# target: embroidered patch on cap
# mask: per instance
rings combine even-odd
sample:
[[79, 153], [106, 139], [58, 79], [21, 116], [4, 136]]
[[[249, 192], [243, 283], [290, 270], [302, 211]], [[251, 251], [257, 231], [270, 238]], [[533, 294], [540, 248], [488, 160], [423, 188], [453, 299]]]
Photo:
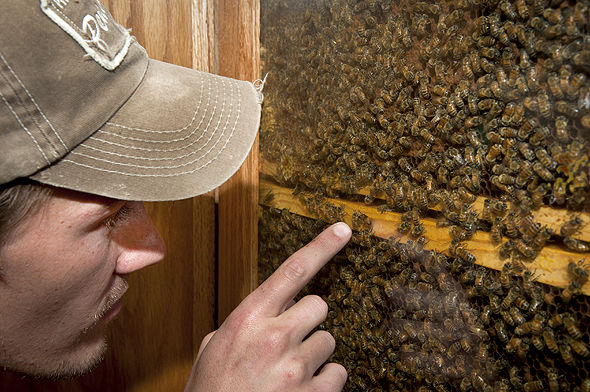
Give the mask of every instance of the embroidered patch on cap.
[[41, 8], [46, 15], [77, 41], [92, 58], [107, 70], [114, 70], [123, 60], [133, 39], [127, 30], [116, 22], [102, 4], [96, 1], [82, 2], [74, 0], [41, 0]]

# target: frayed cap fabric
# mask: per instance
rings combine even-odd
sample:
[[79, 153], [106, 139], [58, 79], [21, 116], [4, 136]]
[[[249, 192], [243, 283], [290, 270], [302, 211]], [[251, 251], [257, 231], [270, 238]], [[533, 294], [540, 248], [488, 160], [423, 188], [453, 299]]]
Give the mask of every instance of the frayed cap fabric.
[[218, 76], [150, 59], [124, 28], [114, 22], [103, 6], [94, 1], [0, 0], [0, 183], [28, 176], [43, 183], [119, 199], [151, 201], [183, 199], [205, 193], [219, 186], [237, 171], [249, 153], [259, 127], [262, 94], [251, 83]]

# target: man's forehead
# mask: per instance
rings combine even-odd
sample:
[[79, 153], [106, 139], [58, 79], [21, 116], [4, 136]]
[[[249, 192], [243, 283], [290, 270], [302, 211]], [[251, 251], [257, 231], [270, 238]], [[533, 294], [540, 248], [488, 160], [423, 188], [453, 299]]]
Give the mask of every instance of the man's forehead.
[[71, 190], [64, 188], [55, 188], [50, 201], [51, 207], [55, 212], [69, 214], [73, 217], [75, 216], [88, 218], [99, 217], [109, 213], [126, 202], [126, 201], [88, 193]]
[[94, 194], [76, 191], [64, 188], [57, 188], [57, 186], [52, 194], [56, 197], [70, 200], [85, 203], [90, 203], [101, 204], [107, 207], [123, 202], [121, 200], [107, 197]]

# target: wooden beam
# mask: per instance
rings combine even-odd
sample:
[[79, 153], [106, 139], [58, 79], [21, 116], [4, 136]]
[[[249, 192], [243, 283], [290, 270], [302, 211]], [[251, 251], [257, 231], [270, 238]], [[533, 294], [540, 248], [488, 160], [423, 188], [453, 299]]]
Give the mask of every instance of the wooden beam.
[[[529, 269], [536, 270], [538, 281], [560, 288], [566, 287], [572, 279], [567, 266], [570, 261], [578, 261], [584, 256], [554, 245], [547, 245], [539, 253], [536, 258], [526, 265]], [[344, 216], [342, 220], [352, 226], [352, 213], [357, 211], [368, 216], [372, 222], [373, 235], [385, 239], [392, 237], [398, 238], [400, 242], [407, 243], [409, 237], [400, 234], [396, 229], [402, 221], [401, 213], [391, 212], [380, 212], [373, 206], [368, 206], [363, 203], [348, 201], [344, 199], [334, 199], [326, 198], [325, 202], [344, 207]], [[262, 204], [270, 192], [273, 196], [272, 201], [266, 203], [265, 205], [281, 209], [286, 208], [292, 213], [316, 219], [320, 216], [309, 212], [298, 196], [293, 196], [291, 188], [283, 187], [273, 182], [261, 178], [260, 185], [260, 199]], [[490, 233], [478, 230], [469, 240], [465, 241], [467, 249], [476, 257], [476, 264], [497, 270], [501, 270], [505, 260], [499, 257], [499, 250], [504, 242], [495, 244], [491, 241]], [[447, 228], [437, 228], [436, 220], [429, 218], [422, 218], [421, 222], [426, 229], [428, 241], [425, 247], [448, 255], [451, 239]], [[586, 282], [581, 288], [581, 294], [590, 295], [590, 283]]]
[[[586, 213], [574, 212], [544, 206], [536, 210], [532, 210], [531, 213], [535, 221], [559, 233], [560, 227], [573, 216], [577, 216], [584, 222], [583, 226], [578, 233], [571, 237], [590, 242], [590, 214]], [[261, 173], [275, 178], [279, 175], [277, 165], [262, 158], [261, 163]], [[483, 210], [485, 197], [479, 196], [471, 206], [474, 211], [478, 211], [481, 214]], [[369, 195], [369, 187], [358, 188], [358, 195]], [[431, 210], [441, 211], [440, 204], [435, 206], [430, 206]], [[375, 199], [380, 199], [379, 194]], [[337, 185], [333, 189], [339, 189]]]

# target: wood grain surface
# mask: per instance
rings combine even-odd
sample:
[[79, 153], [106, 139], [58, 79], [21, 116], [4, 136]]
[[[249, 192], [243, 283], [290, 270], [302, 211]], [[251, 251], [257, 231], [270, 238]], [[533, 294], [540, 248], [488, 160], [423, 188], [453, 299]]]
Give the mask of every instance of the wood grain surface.
[[[527, 268], [534, 270], [539, 282], [562, 288], [566, 287], [573, 278], [568, 271], [568, 262], [577, 261], [584, 257], [584, 254], [572, 252], [568, 248], [551, 245], [546, 245], [534, 260], [526, 264]], [[342, 199], [332, 199], [326, 198], [325, 201], [337, 206], [344, 206], [344, 216], [343, 221], [352, 226], [352, 215], [355, 210], [371, 218], [373, 235], [380, 238], [387, 239], [394, 237], [404, 244], [409, 238], [400, 234], [396, 229], [402, 221], [400, 213], [392, 212], [380, 212], [373, 206], [368, 206], [361, 202], [355, 202]], [[476, 264], [497, 270], [501, 270], [505, 260], [499, 256], [499, 249], [503, 243], [493, 243], [489, 232], [477, 231], [469, 240], [465, 241], [467, 249], [476, 257]], [[293, 189], [280, 186], [273, 182], [261, 179], [260, 184], [260, 195], [261, 199], [270, 192], [273, 196], [272, 201], [267, 205], [280, 209], [287, 208], [290, 212], [317, 219], [317, 215], [309, 212], [300, 199], [292, 194]], [[431, 218], [422, 218], [421, 223], [426, 229], [428, 241], [425, 247], [448, 255], [451, 241], [448, 228], [437, 228], [436, 220]], [[586, 282], [581, 287], [580, 292], [586, 295], [590, 295], [590, 283]]]
[[[239, 303], [256, 287], [257, 273], [257, 238], [258, 172], [258, 140], [256, 140], [253, 149], [240, 169], [232, 178], [219, 188], [219, 273], [218, 320], [220, 324]], [[217, 32], [217, 73], [221, 75], [254, 82], [259, 76], [259, 0], [218, 0], [216, 24]]]
[[[215, 234], [216, 230], [214, 197], [212, 193], [194, 199], [161, 203], [147, 203], [148, 212], [167, 245], [167, 257], [162, 263], [142, 270], [130, 276], [130, 288], [124, 298], [124, 307], [108, 332], [109, 349], [105, 360], [96, 370], [81, 378], [56, 382], [25, 379], [8, 372], [3, 372], [0, 381], [0, 391], [89, 392], [96, 391], [157, 392], [182, 391], [202, 339], [205, 335], [216, 328], [215, 249]], [[127, 28], [147, 50], [150, 57], [183, 66], [209, 71], [214, 67], [214, 40], [213, 1], [183, 0], [109, 0], [103, 2], [117, 21]], [[193, 42], [193, 29], [198, 32]]]
[[[551, 229], [558, 232], [561, 226], [573, 216], [579, 217], [584, 223], [583, 227], [571, 237], [590, 242], [590, 214], [582, 212], [569, 212], [566, 210], [544, 206], [531, 212], [534, 220]], [[276, 164], [265, 159], [261, 159], [261, 173], [274, 178], [279, 174], [278, 169]], [[472, 204], [472, 210], [479, 211], [481, 216], [484, 205], [484, 197], [479, 196]], [[368, 195], [370, 191], [368, 186], [358, 189], [358, 194], [363, 195]], [[438, 205], [428, 207], [431, 209], [441, 211], [440, 202]], [[375, 198], [383, 200], [383, 195], [377, 195]], [[340, 189], [336, 183], [333, 187], [335, 189]]]

